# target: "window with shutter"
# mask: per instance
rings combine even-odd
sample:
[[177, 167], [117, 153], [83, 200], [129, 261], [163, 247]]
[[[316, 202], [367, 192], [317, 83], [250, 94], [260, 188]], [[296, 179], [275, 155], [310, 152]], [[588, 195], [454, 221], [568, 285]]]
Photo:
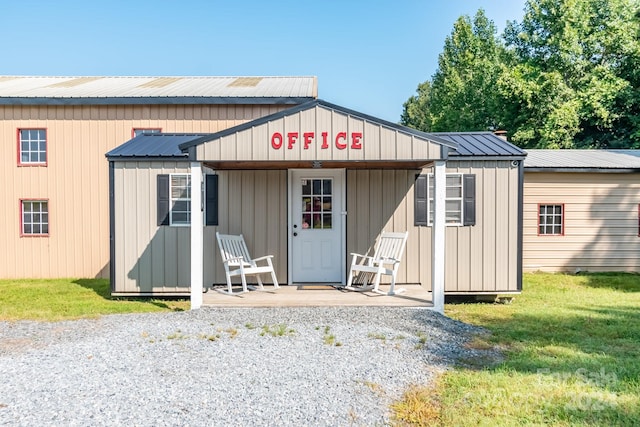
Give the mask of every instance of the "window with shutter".
[[[475, 225], [475, 174], [446, 174], [445, 220], [447, 225], [459, 225], [470, 226]], [[433, 221], [434, 207], [434, 181], [433, 174], [427, 175], [418, 175], [415, 182], [414, 219], [415, 225], [419, 226], [432, 225]]]

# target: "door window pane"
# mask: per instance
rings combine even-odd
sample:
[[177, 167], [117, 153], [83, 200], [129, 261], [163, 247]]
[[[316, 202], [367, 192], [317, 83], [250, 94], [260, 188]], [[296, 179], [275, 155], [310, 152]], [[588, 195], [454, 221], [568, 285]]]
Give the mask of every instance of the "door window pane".
[[302, 228], [305, 229], [311, 228], [316, 229], [332, 229], [332, 179], [301, 179], [302, 199]]

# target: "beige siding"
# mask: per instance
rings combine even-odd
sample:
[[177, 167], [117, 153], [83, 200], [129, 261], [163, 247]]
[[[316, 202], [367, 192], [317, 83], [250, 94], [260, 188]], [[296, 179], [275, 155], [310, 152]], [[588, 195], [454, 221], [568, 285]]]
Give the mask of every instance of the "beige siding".
[[[638, 174], [626, 173], [561, 173], [525, 172], [523, 266], [525, 271], [627, 271], [640, 271], [640, 246], [639, 227], [640, 181]], [[555, 204], [564, 205], [564, 236], [538, 235], [538, 208], [539, 204]]]
[[[197, 159], [205, 161], [256, 161], [279, 160], [291, 161], [302, 160], [337, 161], [374, 160], [407, 160], [440, 158], [440, 146], [436, 144], [360, 119], [318, 106], [316, 108], [307, 110], [243, 130], [203, 144], [197, 147]], [[272, 147], [272, 137], [276, 131], [282, 136], [282, 146], [277, 149]], [[362, 133], [362, 138], [359, 142], [362, 147], [358, 149], [352, 147], [354, 133]], [[342, 149], [337, 148], [336, 140], [339, 132], [346, 132], [346, 139], [340, 138], [338, 142], [348, 146]], [[314, 132], [311, 142], [305, 149], [304, 133]], [[295, 142], [289, 144], [288, 134], [297, 133]], [[323, 148], [323, 132], [327, 133], [326, 138], [327, 148]]]
[[[160, 128], [165, 132], [214, 132], [280, 111], [287, 106], [246, 106], [122, 105], [118, 106], [0, 106], [0, 138], [4, 155], [0, 159], [0, 174], [3, 184], [0, 188], [0, 198], [5, 206], [4, 213], [0, 218], [0, 278], [39, 277], [108, 277], [109, 247], [108, 165], [105, 153], [130, 139], [133, 128]], [[47, 167], [18, 167], [17, 128], [47, 128]], [[49, 199], [50, 221], [50, 235], [46, 237], [20, 237], [20, 199]]]
[[136, 294], [188, 292], [190, 284], [190, 227], [157, 226], [157, 174], [189, 173], [188, 164], [172, 162], [157, 163], [119, 162], [114, 165], [114, 188], [116, 196], [114, 202], [115, 234], [115, 273], [114, 278], [116, 294]]
[[[512, 168], [509, 161], [469, 162], [449, 162], [446, 173], [471, 173], [476, 175], [476, 225], [464, 227], [446, 227], [446, 253], [445, 292], [450, 293], [483, 293], [516, 292], [518, 283], [518, 168]], [[405, 256], [398, 275], [398, 283], [419, 283], [431, 285], [431, 227], [414, 227], [414, 182], [419, 170], [394, 171], [390, 170], [348, 170], [347, 175], [347, 253], [355, 252], [362, 253], [371, 250], [376, 237], [382, 231], [410, 231]], [[429, 173], [431, 169], [425, 169], [421, 173]]]
[[[206, 226], [204, 234], [205, 267], [204, 276], [205, 285], [226, 283], [224, 271], [215, 236], [216, 231], [232, 234], [243, 234], [252, 256], [274, 255], [273, 261], [278, 282], [287, 283], [287, 170], [257, 170], [255, 171], [217, 171], [219, 178], [219, 226]], [[271, 279], [263, 276], [264, 283], [270, 283]]]
[[[155, 293], [188, 294], [190, 285], [190, 227], [157, 226], [157, 174], [190, 173], [187, 163], [165, 162], [116, 162], [114, 170], [115, 197], [115, 294], [144, 294]], [[274, 264], [279, 281], [286, 283], [287, 278], [286, 211], [286, 171], [213, 171], [205, 168], [204, 173], [217, 173], [219, 177], [219, 226], [206, 226], [204, 232], [204, 282], [206, 286], [226, 283], [215, 236], [216, 231], [234, 234], [243, 234], [253, 256], [274, 255]]]

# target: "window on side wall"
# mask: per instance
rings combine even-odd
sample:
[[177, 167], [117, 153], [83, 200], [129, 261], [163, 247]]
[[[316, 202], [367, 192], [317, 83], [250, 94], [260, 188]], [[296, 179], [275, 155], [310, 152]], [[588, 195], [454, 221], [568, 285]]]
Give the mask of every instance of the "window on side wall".
[[191, 199], [191, 178], [189, 174], [170, 174], [170, 200], [169, 223], [173, 226], [179, 226], [190, 225]]
[[36, 166], [47, 165], [47, 150], [46, 129], [18, 129], [18, 142], [19, 158], [18, 160], [20, 165]]
[[134, 138], [140, 135], [145, 134], [152, 134], [161, 133], [163, 129], [159, 128], [133, 128], [132, 131], [132, 138]]
[[564, 229], [563, 225], [564, 215], [564, 206], [561, 204], [540, 204], [538, 211], [539, 212], [538, 219], [538, 235], [564, 235]]
[[[162, 174], [157, 176], [157, 225], [184, 226], [189, 226], [191, 221], [190, 215], [191, 203], [191, 178], [190, 174]], [[204, 204], [204, 219], [205, 225], [218, 225], [218, 175], [206, 174], [205, 179]]]
[[[445, 217], [445, 223], [449, 226], [470, 226], [475, 225], [475, 174], [446, 174]], [[427, 175], [418, 175], [416, 179], [415, 198], [415, 225], [426, 225], [430, 226], [433, 224], [434, 210], [434, 197], [435, 191], [433, 174]]]
[[48, 201], [44, 200], [21, 200], [21, 235], [26, 236], [49, 236], [49, 216]]

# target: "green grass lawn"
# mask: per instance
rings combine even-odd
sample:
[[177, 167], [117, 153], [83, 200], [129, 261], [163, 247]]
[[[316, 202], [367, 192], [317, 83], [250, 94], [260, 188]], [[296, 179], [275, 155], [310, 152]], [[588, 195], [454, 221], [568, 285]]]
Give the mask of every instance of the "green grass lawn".
[[446, 314], [453, 318], [487, 328], [492, 334], [478, 337], [470, 345], [480, 348], [495, 346], [503, 350], [504, 360], [488, 364], [488, 359], [463, 361], [456, 369], [441, 376], [436, 386], [431, 388], [415, 388], [407, 392], [403, 400], [394, 406], [400, 424], [460, 426], [530, 425], [583, 426], [640, 426], [640, 274], [587, 274], [573, 275], [536, 273], [524, 275], [524, 291], [510, 304], [463, 303], [445, 305]]
[[0, 320], [36, 320], [53, 321], [91, 317], [97, 317], [104, 314], [146, 312], [173, 311], [189, 309], [189, 301], [135, 298], [111, 298], [109, 291], [109, 281], [105, 279], [34, 279], [32, 280], [0, 280]]

